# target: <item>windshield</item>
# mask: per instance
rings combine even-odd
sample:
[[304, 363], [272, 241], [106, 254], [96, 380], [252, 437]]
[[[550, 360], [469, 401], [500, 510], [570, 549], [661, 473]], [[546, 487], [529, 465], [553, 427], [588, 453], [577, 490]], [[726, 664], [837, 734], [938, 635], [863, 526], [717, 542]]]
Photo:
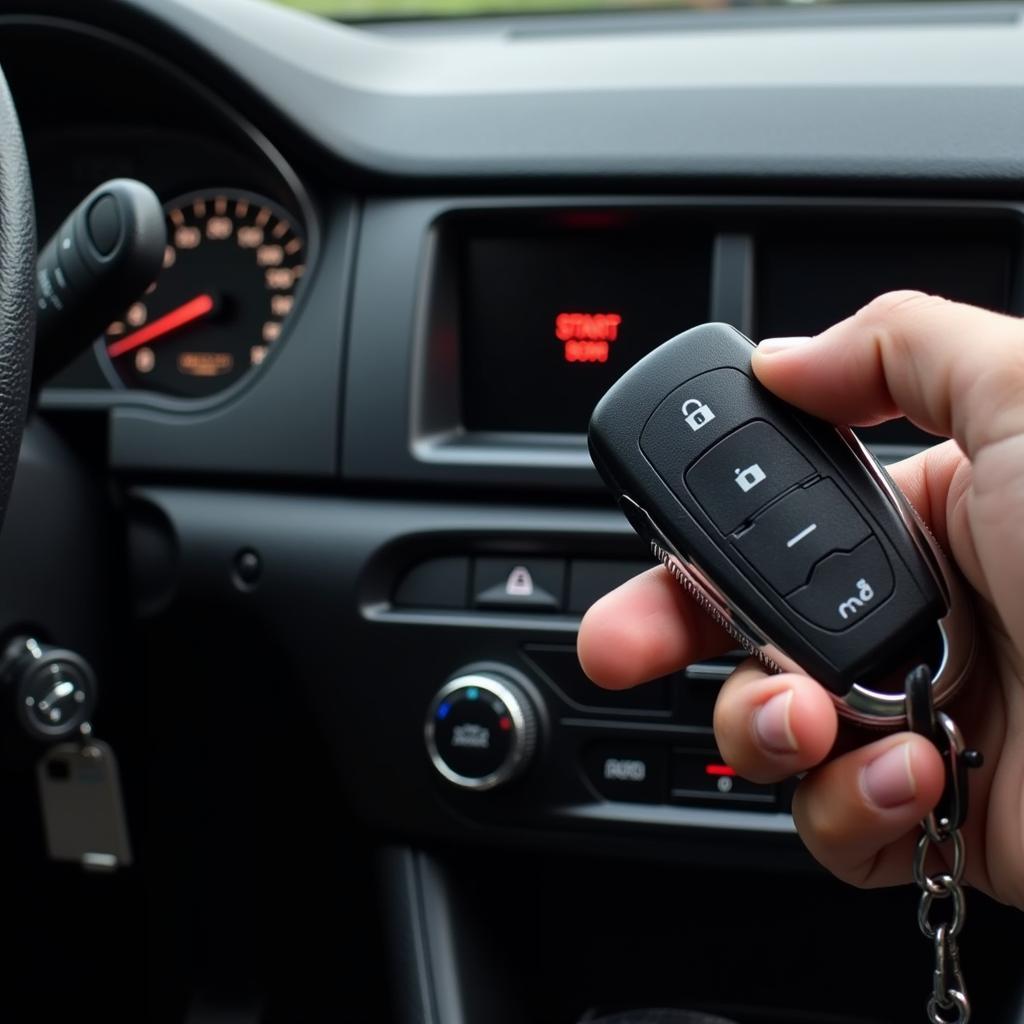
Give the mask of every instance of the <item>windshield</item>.
[[832, 5], [832, 0], [275, 0], [284, 5], [346, 21], [401, 18], [459, 17], [485, 15], [597, 11], [623, 11], [651, 9], [674, 10], [721, 9], [736, 6], [817, 6]]

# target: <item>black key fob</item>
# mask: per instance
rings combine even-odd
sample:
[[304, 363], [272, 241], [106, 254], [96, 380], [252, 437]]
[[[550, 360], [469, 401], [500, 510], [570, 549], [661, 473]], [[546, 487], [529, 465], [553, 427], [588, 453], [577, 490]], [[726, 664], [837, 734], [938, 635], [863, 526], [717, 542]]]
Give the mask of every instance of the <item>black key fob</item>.
[[828, 687], [843, 714], [866, 724], [897, 725], [906, 720], [903, 675], [921, 661], [931, 666], [936, 704], [948, 700], [965, 678], [975, 656], [972, 608], [940, 549], [888, 475], [850, 430], [829, 425], [780, 401], [758, 383], [750, 367], [753, 342], [727, 324], [706, 324], [671, 339], [637, 363], [602, 398], [591, 417], [589, 440], [592, 459], [636, 530], [697, 602], [768, 669], [804, 671]]

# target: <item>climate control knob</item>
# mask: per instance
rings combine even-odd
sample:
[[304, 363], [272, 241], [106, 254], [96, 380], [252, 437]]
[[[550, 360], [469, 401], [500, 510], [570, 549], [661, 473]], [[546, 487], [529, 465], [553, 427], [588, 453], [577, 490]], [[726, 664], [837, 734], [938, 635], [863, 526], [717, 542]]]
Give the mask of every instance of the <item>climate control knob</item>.
[[425, 736], [428, 753], [435, 768], [446, 780], [462, 788], [481, 791], [495, 788], [520, 775], [527, 767], [537, 745], [537, 710], [524, 685], [517, 683], [505, 671], [467, 670], [446, 683], [431, 702], [425, 725]]

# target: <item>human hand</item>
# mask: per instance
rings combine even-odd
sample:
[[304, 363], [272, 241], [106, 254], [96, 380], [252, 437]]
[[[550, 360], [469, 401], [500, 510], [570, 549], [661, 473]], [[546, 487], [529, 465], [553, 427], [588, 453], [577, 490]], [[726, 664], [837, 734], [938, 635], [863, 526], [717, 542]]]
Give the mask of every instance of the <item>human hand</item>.
[[[979, 654], [973, 674], [948, 710], [963, 731], [968, 745], [984, 752], [985, 766], [970, 773], [971, 812], [963, 831], [967, 846], [967, 881], [996, 898], [1024, 909], [1024, 321], [913, 292], [896, 292], [878, 298], [851, 317], [812, 339], [775, 339], [763, 342], [753, 357], [753, 372], [777, 396], [815, 415], [840, 424], [871, 425], [902, 414], [927, 431], [954, 439], [891, 467], [889, 471], [974, 590], [978, 612]], [[921, 818], [935, 806], [944, 788], [944, 766], [938, 752], [925, 738], [904, 732], [857, 745], [870, 735], [839, 719], [827, 691], [808, 677], [791, 673], [770, 676], [749, 660], [724, 685], [715, 708], [715, 734], [723, 757], [744, 777], [765, 784], [807, 771], [796, 792], [792, 814], [810, 852], [838, 877], [862, 887], [908, 882]], [[734, 641], [699, 610], [664, 569], [655, 567], [600, 599], [584, 616], [577, 643], [581, 665], [593, 681], [607, 688], [626, 688], [735, 647]]]

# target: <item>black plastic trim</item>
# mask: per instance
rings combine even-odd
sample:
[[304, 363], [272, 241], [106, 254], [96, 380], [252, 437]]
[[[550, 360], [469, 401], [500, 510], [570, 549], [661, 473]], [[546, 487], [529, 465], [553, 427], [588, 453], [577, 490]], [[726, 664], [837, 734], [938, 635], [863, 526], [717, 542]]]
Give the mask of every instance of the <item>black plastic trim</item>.
[[[911, 25], [880, 12], [876, 24], [864, 23], [854, 51], [845, 46], [847, 14], [821, 12], [804, 30], [766, 10], [750, 27], [741, 16], [695, 34], [699, 13], [667, 30], [664, 21], [635, 19], [635, 31], [587, 37], [585, 18], [566, 58], [545, 61], [547, 39], [511, 35], [500, 27], [476, 46], [459, 45], [459, 34], [438, 24], [427, 46], [421, 41], [308, 18], [270, 5], [241, 8], [234, 0], [126, 0], [125, 6], [162, 20], [224, 64], [319, 146], [376, 174], [404, 178], [606, 178], [717, 182], [859, 182], [877, 190], [880, 182], [990, 183], [1016, 190], [1024, 168], [1024, 147], [1018, 129], [1024, 115], [1024, 80], [1019, 72], [1019, 7], [1007, 5], [1005, 20], [988, 4], [973, 19], [966, 4], [955, 21], [938, 5], [928, 5]], [[974, 49], [964, 42], [965, 21], [975, 33]], [[977, 65], [962, 61], [967, 52], [978, 54]], [[927, 30], [929, 45], [911, 45]], [[668, 55], [663, 48], [666, 37], [677, 43]], [[590, 54], [594, 40], [606, 49]]]

